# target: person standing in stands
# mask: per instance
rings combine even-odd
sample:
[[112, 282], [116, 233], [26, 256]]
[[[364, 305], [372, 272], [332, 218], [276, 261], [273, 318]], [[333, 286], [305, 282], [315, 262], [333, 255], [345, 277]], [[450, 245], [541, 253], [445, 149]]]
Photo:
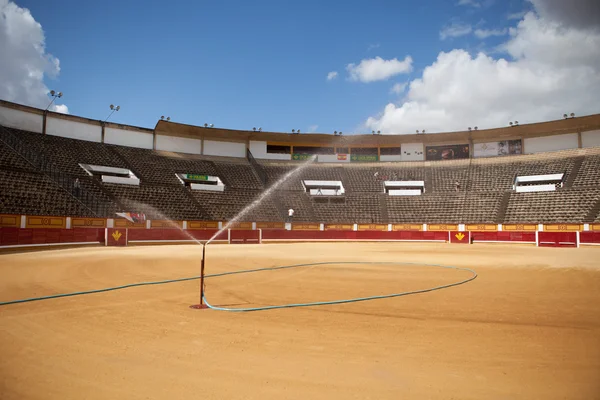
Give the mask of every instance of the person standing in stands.
[[455, 188], [457, 192], [460, 191], [460, 184], [458, 180], [455, 183]]
[[288, 217], [287, 222], [290, 222], [291, 223], [293, 218], [294, 212], [294, 211], [291, 207], [288, 211]]
[[74, 193], [76, 197], [79, 197], [80, 193], [80, 183], [78, 178], [76, 178], [74, 182], [73, 189], [74, 187]]

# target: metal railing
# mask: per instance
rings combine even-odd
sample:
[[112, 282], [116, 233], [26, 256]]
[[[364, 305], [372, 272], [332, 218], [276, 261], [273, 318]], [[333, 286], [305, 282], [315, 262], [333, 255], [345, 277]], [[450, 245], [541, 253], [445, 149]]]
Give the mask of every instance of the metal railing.
[[0, 139], [17, 153], [24, 158], [37, 169], [49, 177], [63, 189], [69, 193], [93, 213], [97, 216], [108, 216], [110, 213], [110, 208], [106, 203], [100, 200], [91, 192], [84, 190], [80, 183], [76, 186], [76, 181], [77, 177], [74, 177], [65, 173], [56, 166], [44, 152], [34, 151], [25, 144], [13, 133], [4, 127], [0, 126]]
[[268, 184], [267, 183], [267, 175], [264, 169], [256, 160], [249, 149], [247, 149], [247, 158], [250, 163], [253, 167], [257, 173], [258, 176], [264, 185]]

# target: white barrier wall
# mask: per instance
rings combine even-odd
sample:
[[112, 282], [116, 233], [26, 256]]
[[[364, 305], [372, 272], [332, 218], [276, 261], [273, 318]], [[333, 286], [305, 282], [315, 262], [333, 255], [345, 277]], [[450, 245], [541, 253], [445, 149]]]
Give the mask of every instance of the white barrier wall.
[[398, 161], [402, 161], [402, 155], [381, 155], [380, 157], [380, 161], [385, 162], [391, 162]]
[[409, 143], [401, 145], [401, 161], [420, 161], [425, 160], [424, 149], [423, 143]]
[[[224, 142], [208, 140], [204, 140], [204, 150], [203, 154], [206, 155], [224, 156], [246, 158], [246, 144], [238, 142]], [[254, 155], [255, 159], [258, 156]]]
[[318, 155], [318, 162], [331, 163], [349, 163], [351, 159], [350, 155], [346, 155], [338, 158], [338, 154], [335, 154], [331, 155]]
[[108, 144], [112, 144], [138, 148], [151, 149], [153, 148], [153, 134], [149, 133], [139, 132], [121, 129], [105, 127], [105, 137], [104, 142]]
[[201, 154], [201, 140], [199, 139], [188, 138], [168, 136], [160, 135], [156, 135], [156, 150], [159, 150], [192, 154]]
[[46, 124], [46, 134], [50, 135], [95, 142], [101, 142], [102, 136], [102, 129], [100, 125], [94, 125], [86, 123], [78, 122], [55, 118], [47, 117]]
[[582, 146], [583, 148], [592, 147], [600, 147], [600, 130], [595, 130], [593, 131], [582, 132], [581, 134], [582, 140]]
[[574, 149], [578, 148], [578, 137], [577, 133], [570, 133], [572, 134], [567, 134], [534, 138], [524, 138], [524, 146], [525, 154], [556, 151], [561, 150]]
[[38, 133], [43, 133], [43, 116], [41, 115], [13, 109], [5, 107], [0, 107], [0, 125]]

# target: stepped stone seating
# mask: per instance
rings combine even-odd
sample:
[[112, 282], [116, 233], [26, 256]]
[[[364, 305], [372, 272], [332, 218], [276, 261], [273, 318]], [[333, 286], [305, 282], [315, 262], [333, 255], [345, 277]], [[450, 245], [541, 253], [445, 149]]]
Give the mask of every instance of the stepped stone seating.
[[436, 162], [434, 166], [431, 167], [431, 176], [432, 190], [436, 192], [441, 192], [456, 191], [456, 187], [455, 182], [458, 181], [461, 186], [461, 190], [465, 190], [468, 180], [468, 176], [469, 170], [468, 165], [452, 167], [448, 166], [444, 166], [442, 162]]
[[66, 138], [23, 131], [12, 129], [13, 133], [26, 143], [29, 148], [43, 154], [55, 164], [64, 173], [75, 176], [89, 176], [85, 170], [79, 166], [79, 163], [125, 168], [125, 164], [105, 145], [101, 143], [92, 142]]
[[600, 186], [600, 155], [590, 155], [585, 157], [583, 162], [575, 179], [573, 183], [573, 187], [590, 186]]
[[287, 219], [287, 210], [294, 209], [293, 222], [317, 222], [313, 206], [308, 196], [305, 192], [297, 191], [276, 191], [274, 195], [285, 211], [285, 216]]
[[95, 215], [48, 177], [38, 172], [9, 171], [0, 169], [0, 213], [11, 214], [19, 214], [53, 216], [93, 216]]
[[376, 168], [368, 168], [347, 167], [346, 174], [348, 185], [347, 192], [376, 192], [380, 193], [384, 191], [383, 182], [375, 177], [375, 173], [380, 171]]
[[[209, 216], [209, 219], [219, 221], [229, 221], [247, 206], [260, 197], [263, 192], [260, 190], [226, 188], [224, 192], [207, 192], [196, 190], [190, 191], [197, 201], [202, 204]], [[261, 203], [241, 217], [241, 221], [281, 222], [283, 218], [274, 201], [273, 197], [270, 196], [262, 200]]]
[[[282, 178], [288, 173], [297, 168], [297, 166], [291, 165], [272, 165], [265, 164], [263, 167], [267, 176], [267, 187], [270, 187]], [[277, 190], [297, 190], [301, 191], [304, 190], [299, 174], [294, 174], [291, 178], [279, 186]]]
[[207, 219], [207, 217], [202, 211], [183, 191], [186, 190], [183, 186], [151, 185], [146, 185], [134, 186], [105, 183], [104, 186], [126, 209], [121, 211], [136, 212], [142, 212], [146, 214], [149, 219], [164, 219], [166, 218], [176, 220], [198, 220]]
[[113, 199], [108, 196], [93, 182], [91, 177], [83, 177], [79, 179], [82, 192], [91, 193], [99, 202], [104, 203], [105, 215], [98, 215], [102, 217], [113, 218], [116, 212], [121, 211], [119, 206], [115, 203]]
[[377, 223], [384, 222], [381, 217], [380, 210], [379, 198], [377, 194], [361, 193], [354, 193], [345, 195], [345, 204], [333, 203], [322, 203], [314, 201], [312, 204], [317, 222], [328, 223]]
[[219, 172], [219, 175], [226, 185], [232, 187], [237, 188], [258, 189], [262, 189], [262, 184], [253, 171], [252, 166], [248, 163], [233, 163], [215, 162], [215, 166]]
[[176, 177], [176, 173], [188, 173], [217, 176], [218, 174], [213, 162], [184, 156], [180, 154], [176, 157], [169, 157], [153, 150], [133, 148], [120, 146], [110, 145], [111, 148], [125, 158], [131, 167], [132, 171], [140, 178], [143, 183], [160, 184], [180, 184], [180, 180]]
[[30, 164], [18, 154], [9, 147], [0, 141], [0, 168], [10, 169], [12, 170], [33, 171], [34, 167]]
[[594, 205], [600, 198], [600, 188], [593, 189], [562, 189], [551, 192], [517, 193], [511, 193], [505, 217], [505, 223], [580, 223]]
[[465, 198], [465, 193], [450, 193], [444, 193], [426, 194], [419, 196], [389, 196], [386, 200], [390, 222], [395, 223], [461, 223]]

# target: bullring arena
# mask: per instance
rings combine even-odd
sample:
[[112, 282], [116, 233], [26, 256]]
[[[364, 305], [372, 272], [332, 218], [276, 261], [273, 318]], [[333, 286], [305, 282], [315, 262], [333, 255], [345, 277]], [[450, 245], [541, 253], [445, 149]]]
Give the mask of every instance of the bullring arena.
[[[175, 398], [238, 399], [348, 399], [600, 399], [600, 250], [600, 115], [483, 131], [401, 136], [357, 135], [353, 137], [236, 131], [197, 127], [162, 121], [152, 130], [94, 121], [1, 102], [0, 111], [0, 399], [152, 399]], [[206, 251], [204, 267], [204, 298], [200, 298], [202, 249]]]

